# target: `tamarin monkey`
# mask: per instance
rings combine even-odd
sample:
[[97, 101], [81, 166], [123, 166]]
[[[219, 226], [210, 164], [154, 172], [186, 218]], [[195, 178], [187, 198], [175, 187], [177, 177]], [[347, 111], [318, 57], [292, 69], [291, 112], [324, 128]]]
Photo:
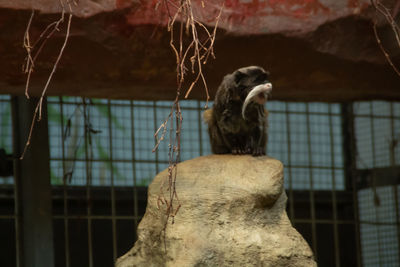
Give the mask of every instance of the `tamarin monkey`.
[[225, 76], [216, 93], [213, 107], [204, 112], [204, 118], [208, 126], [212, 152], [216, 154], [251, 154], [254, 156], [266, 155], [266, 151], [268, 122], [267, 121], [268, 112], [264, 109], [264, 105], [270, 95], [272, 90], [272, 86], [268, 79], [270, 74], [262, 68], [257, 66], [249, 66], [237, 70], [232, 73]]

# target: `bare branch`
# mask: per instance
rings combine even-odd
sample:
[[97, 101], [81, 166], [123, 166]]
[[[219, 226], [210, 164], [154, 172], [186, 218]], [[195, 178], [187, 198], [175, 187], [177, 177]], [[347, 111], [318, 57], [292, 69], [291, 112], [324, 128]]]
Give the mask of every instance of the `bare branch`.
[[53, 68], [49, 76], [45, 86], [43, 90], [40, 98], [39, 107], [39, 120], [41, 119], [42, 109], [42, 105], [43, 99], [46, 93], [51, 80], [56, 70], [60, 60], [62, 56], [68, 41], [70, 34], [70, 30], [72, 18], [72, 14], [69, 14], [68, 24], [67, 25], [67, 29], [63, 44], [61, 48], [55, 63], [54, 62]]
[[[392, 14], [389, 9], [380, 2], [380, 0], [371, 0], [371, 5], [374, 7], [375, 11], [375, 17], [373, 21], [373, 28], [375, 37], [380, 48], [386, 59], [395, 72], [400, 76], [400, 72], [393, 62], [389, 54], [384, 47], [380, 38], [377, 30], [377, 26], [378, 14], [382, 15], [385, 19], [386, 21], [391, 27], [396, 39], [397, 44], [400, 49], [400, 30]], [[397, 11], [394, 12], [397, 13]]]
[[25, 65], [24, 70], [25, 73], [28, 73], [25, 92], [26, 97], [29, 99], [28, 88], [30, 79], [30, 75], [33, 69], [34, 64], [34, 60], [32, 59], [31, 52], [32, 47], [30, 43], [30, 37], [29, 33], [33, 18], [35, 13], [34, 10], [32, 10], [30, 18], [28, 22], [26, 30], [24, 35], [23, 46], [25, 49], [27, 53]]
[[[40, 35], [33, 45], [31, 46], [29, 31], [33, 20], [34, 15], [34, 11], [32, 11], [25, 33], [23, 45], [27, 53], [26, 60], [24, 68], [24, 72], [27, 73], [27, 78], [25, 90], [25, 95], [29, 100], [29, 95], [28, 91], [32, 72], [33, 72], [36, 59], [38, 57], [47, 41], [53, 36], [55, 32], [60, 30], [59, 27], [64, 21], [65, 13], [66, 13], [64, 0], [59, 0], [62, 7], [62, 13], [59, 19], [55, 21], [48, 25]], [[51, 81], [60, 61], [65, 49], [70, 35], [70, 31], [72, 19], [72, 9], [70, 0], [66, 0], [67, 5], [69, 9], [69, 13], [65, 37], [51, 72], [42, 91], [42, 93], [35, 109], [34, 114], [32, 121], [29, 135], [22, 154], [20, 158], [23, 159], [27, 149], [29, 147], [32, 134], [34, 126], [36, 121], [40, 121], [42, 117], [42, 107], [44, 98], [46, 94]], [[32, 58], [32, 51], [36, 45], [41, 43], [39, 47], [35, 52], [34, 56]], [[74, 1], [71, 3], [76, 4], [76, 2]]]
[[[180, 139], [183, 119], [180, 104], [180, 97], [187, 72], [187, 64], [190, 64], [192, 73], [197, 73], [185, 94], [185, 98], [187, 98], [196, 84], [201, 79], [207, 95], [207, 104], [209, 99], [209, 93], [205, 77], [202, 69], [202, 65], [206, 64], [210, 55], [215, 58], [213, 47], [215, 42], [216, 32], [218, 26], [218, 22], [221, 16], [223, 5], [222, 5], [212, 32], [202, 23], [195, 17], [191, 0], [180, 0], [178, 4], [170, 0], [163, 0], [168, 13], [169, 19], [167, 27], [170, 34], [170, 39], [169, 44], [176, 59], [176, 71], [177, 87], [176, 96], [171, 108], [170, 112], [165, 120], [160, 126], [155, 134], [156, 142], [153, 152], [157, 150], [162, 140], [164, 139], [169, 126], [169, 150], [168, 154], [169, 160], [168, 174], [166, 184], [169, 188], [164, 188], [164, 183], [161, 183], [160, 194], [157, 203], [158, 207], [165, 204], [165, 210], [167, 218], [164, 227], [164, 237], [169, 218], [174, 222], [174, 218], [181, 206], [176, 189], [177, 166], [180, 159], [180, 154], [181, 144]], [[183, 39], [184, 34], [190, 35], [190, 41], [186, 46]], [[180, 23], [179, 32], [175, 35], [174, 28], [177, 21]], [[199, 40], [199, 31], [206, 35], [205, 40]], [[169, 6], [177, 10], [172, 16]], [[180, 44], [174, 44], [177, 37]], [[164, 195], [164, 190], [168, 191], [168, 195]], [[157, 137], [161, 132], [161, 138]]]
[[376, 39], [378, 44], [386, 59], [391, 66], [400, 77], [400, 72], [397, 67], [396, 67], [392, 61], [390, 56], [388, 52], [387, 52], [383, 46], [380, 38], [377, 31], [377, 24], [375, 19], [373, 23], [373, 28], [375, 36]]

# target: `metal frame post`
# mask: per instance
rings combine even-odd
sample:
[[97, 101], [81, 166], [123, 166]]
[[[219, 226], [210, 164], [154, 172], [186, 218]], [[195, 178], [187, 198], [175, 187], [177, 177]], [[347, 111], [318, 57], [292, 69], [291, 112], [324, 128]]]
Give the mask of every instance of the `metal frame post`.
[[[50, 175], [49, 157], [48, 126], [46, 102], [44, 100], [41, 120], [36, 122], [31, 137], [30, 144], [23, 159], [17, 161], [15, 177], [16, 181], [19, 213], [18, 219], [20, 220], [21, 229], [20, 242], [22, 251], [20, 259], [23, 259], [19, 266], [33, 267], [54, 266], [53, 226], [52, 225], [52, 197]], [[15, 154], [20, 156], [24, 148], [27, 141], [38, 98], [32, 98], [29, 100], [22, 96], [12, 97], [13, 124], [15, 143]]]

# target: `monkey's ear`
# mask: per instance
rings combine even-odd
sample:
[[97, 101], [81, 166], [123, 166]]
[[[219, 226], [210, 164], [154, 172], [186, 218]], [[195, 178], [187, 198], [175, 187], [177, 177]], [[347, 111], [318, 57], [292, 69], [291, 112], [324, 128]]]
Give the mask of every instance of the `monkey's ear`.
[[239, 84], [241, 80], [247, 76], [246, 74], [238, 70], [236, 71], [235, 71], [233, 75], [234, 75], [234, 80], [236, 84]]

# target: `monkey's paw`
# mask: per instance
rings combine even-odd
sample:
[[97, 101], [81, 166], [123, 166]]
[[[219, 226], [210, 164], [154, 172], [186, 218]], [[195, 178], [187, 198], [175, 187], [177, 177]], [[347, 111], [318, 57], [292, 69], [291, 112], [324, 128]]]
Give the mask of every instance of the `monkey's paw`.
[[257, 147], [253, 149], [253, 150], [252, 156], [261, 156], [266, 155], [266, 152], [264, 148], [262, 147]]
[[245, 148], [239, 147], [235, 147], [231, 149], [233, 150], [231, 151], [233, 155], [238, 155], [251, 154], [249, 150]]

